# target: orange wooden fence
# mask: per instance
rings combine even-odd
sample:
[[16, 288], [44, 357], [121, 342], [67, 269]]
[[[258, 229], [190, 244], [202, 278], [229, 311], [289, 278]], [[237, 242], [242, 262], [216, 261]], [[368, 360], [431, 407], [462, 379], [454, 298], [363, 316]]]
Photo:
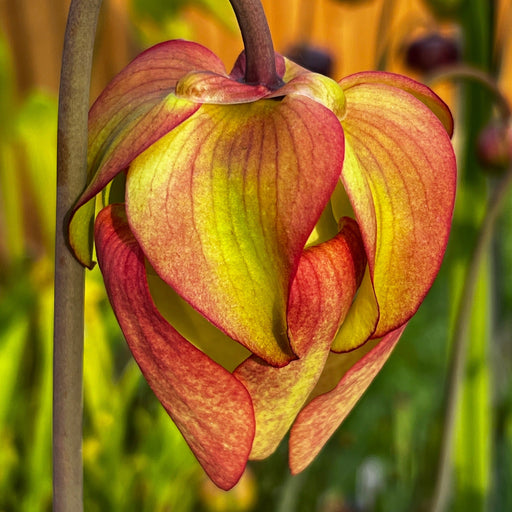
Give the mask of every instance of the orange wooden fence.
[[[435, 23], [421, 0], [367, 0], [352, 5], [334, 0], [263, 0], [276, 49], [284, 53], [294, 43], [306, 41], [326, 49], [335, 57], [334, 76], [340, 77], [355, 71], [375, 68], [377, 56], [387, 49], [393, 57], [389, 66], [396, 71], [404, 71], [400, 58], [401, 46], [417, 31], [430, 27]], [[34, 87], [57, 92], [62, 43], [69, 0], [0, 0], [0, 28], [11, 48], [18, 87], [21, 94]], [[141, 49], [130, 26], [129, 0], [105, 0], [102, 9], [97, 39], [97, 47], [91, 97], [95, 97], [110, 78]], [[193, 29], [193, 39], [209, 47], [222, 58], [228, 69], [243, 46], [237, 30], [230, 31], [197, 8], [190, 8], [182, 15]], [[506, 49], [510, 48], [510, 15], [510, 0], [500, 0], [501, 31], [506, 40]], [[511, 51], [505, 51], [506, 73], [501, 81], [510, 92]]]

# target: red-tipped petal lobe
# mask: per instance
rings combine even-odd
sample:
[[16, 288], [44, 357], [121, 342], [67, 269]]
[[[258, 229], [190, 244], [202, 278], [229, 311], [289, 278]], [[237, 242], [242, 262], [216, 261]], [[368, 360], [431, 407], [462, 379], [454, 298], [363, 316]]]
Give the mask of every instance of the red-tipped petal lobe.
[[353, 87], [364, 84], [386, 85], [400, 89], [414, 96], [428, 107], [438, 118], [445, 128], [449, 136], [452, 137], [454, 127], [452, 114], [444, 101], [427, 86], [408, 77], [394, 73], [377, 71], [366, 71], [350, 75], [342, 79], [339, 83], [345, 91]]
[[[365, 318], [378, 317], [378, 323], [372, 337], [380, 337], [405, 323], [416, 311], [430, 287], [439, 269], [444, 253], [451, 225], [456, 183], [456, 166], [454, 153], [447, 133], [437, 117], [421, 102], [409, 93], [386, 84], [362, 83], [345, 90], [347, 112], [342, 122], [346, 138], [346, 150], [342, 181], [349, 197], [361, 230], [366, 249], [373, 289], [357, 298], [349, 317], [360, 317], [358, 301], [366, 301], [370, 312]], [[345, 322], [332, 348], [337, 351], [347, 350], [347, 339], [351, 336], [350, 327], [358, 322]]]
[[271, 94], [269, 97], [276, 98], [289, 95], [302, 95], [320, 103], [333, 112], [339, 118], [343, 118], [345, 111], [345, 102], [344, 91], [337, 82], [323, 75], [310, 72], [302, 72], [298, 71], [294, 77], [291, 68], [288, 73], [292, 76], [290, 80], [280, 88]]
[[206, 472], [220, 488], [229, 489], [238, 481], [245, 467], [254, 435], [254, 416], [250, 398], [244, 386], [229, 373], [179, 335], [162, 317], [156, 309], [150, 296], [146, 278], [143, 253], [131, 233], [126, 220], [123, 205], [112, 205], [102, 210], [96, 219], [95, 238], [99, 263], [111, 303], [132, 353], [147, 381], [157, 397], [173, 419]]
[[127, 212], [131, 228], [156, 272], [196, 309], [222, 330], [272, 365], [282, 366], [294, 358], [287, 336], [286, 311], [290, 284], [306, 241], [330, 196], [340, 174], [343, 160], [343, 134], [338, 119], [325, 107], [301, 95], [277, 101], [267, 100], [241, 105], [203, 105], [199, 111], [143, 153], [130, 167], [127, 180]]
[[[165, 42], [148, 49], [137, 57], [114, 78], [94, 103], [89, 114], [88, 185], [74, 207], [74, 212], [90, 200], [120, 172], [125, 169], [136, 156], [198, 109], [200, 105], [176, 98], [173, 93], [178, 80], [192, 70], [207, 69], [221, 74], [225, 70], [220, 60], [209, 50], [195, 43], [177, 40]], [[88, 226], [92, 222], [93, 208], [88, 207], [73, 215], [70, 227], [70, 242], [78, 258], [87, 266], [92, 267], [91, 247], [88, 236]]]
[[[370, 352], [364, 353], [365, 346], [360, 349], [364, 354], [344, 375], [334, 389], [317, 397], [306, 406], [299, 414], [291, 430], [289, 444], [289, 461], [291, 472], [296, 475], [309, 465], [355, 405], [385, 363], [399, 339], [405, 327], [405, 325], [382, 338]], [[352, 358], [355, 352], [347, 354], [335, 354], [334, 357], [340, 359], [340, 365], [343, 365], [343, 358]]]
[[262, 459], [273, 453], [316, 384], [324, 366], [333, 338], [349, 307], [360, 283], [366, 262], [364, 250], [357, 225], [352, 219], [344, 219], [340, 233], [328, 242], [306, 249], [302, 255], [290, 294], [288, 313], [288, 322], [292, 344], [299, 358], [282, 368], [274, 368], [255, 356], [248, 359], [237, 368], [234, 374], [249, 390], [253, 403], [256, 419], [256, 433], [251, 454], [251, 459]]
[[183, 77], [178, 83], [176, 89], [176, 95], [181, 98], [195, 102], [214, 104], [229, 104], [246, 103], [256, 101], [269, 95], [270, 91], [265, 86], [259, 85], [251, 85], [239, 82], [226, 75], [217, 74], [207, 71], [194, 71]]
[[199, 44], [180, 40], [175, 40], [159, 44], [143, 52], [122, 70], [107, 86], [91, 108], [89, 116], [89, 145], [88, 158], [89, 172], [94, 175], [101, 168], [101, 176], [94, 176], [94, 184], [90, 184], [82, 200], [86, 200], [94, 195], [92, 189], [98, 191], [119, 171], [126, 168], [135, 157], [155, 141], [194, 112], [199, 106], [177, 99], [173, 95], [177, 82], [190, 71], [207, 70], [213, 73], [224, 73], [224, 66], [217, 56]]

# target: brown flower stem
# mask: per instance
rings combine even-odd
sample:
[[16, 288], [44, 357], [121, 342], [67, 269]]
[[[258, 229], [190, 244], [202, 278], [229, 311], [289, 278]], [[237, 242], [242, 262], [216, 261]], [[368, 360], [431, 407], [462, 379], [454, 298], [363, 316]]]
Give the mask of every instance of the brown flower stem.
[[511, 118], [511, 111], [507, 100], [501, 91], [495, 80], [488, 73], [471, 66], [462, 64], [452, 66], [433, 75], [425, 80], [427, 84], [433, 84], [440, 81], [471, 80], [479, 84], [491, 92], [495, 100], [502, 119], [507, 120]]
[[66, 233], [67, 220], [70, 209], [86, 184], [87, 127], [90, 81], [94, 41], [101, 0], [71, 0], [63, 50], [59, 102], [57, 154], [57, 191], [55, 257], [53, 400], [53, 512], [81, 512], [83, 508], [82, 425], [83, 325], [84, 295], [84, 269], [68, 249]]
[[246, 83], [263, 85], [272, 90], [279, 88], [283, 84], [276, 71], [274, 49], [269, 27], [265, 15], [262, 5], [260, 0], [230, 0], [238, 22], [244, 43], [246, 60], [246, 70], [245, 79]]

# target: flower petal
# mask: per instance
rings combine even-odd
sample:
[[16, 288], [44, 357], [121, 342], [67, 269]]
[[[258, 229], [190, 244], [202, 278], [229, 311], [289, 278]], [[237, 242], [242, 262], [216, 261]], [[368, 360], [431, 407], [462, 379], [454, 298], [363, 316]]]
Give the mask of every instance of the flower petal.
[[[207, 69], [219, 72], [224, 70], [222, 63], [213, 53], [198, 44], [182, 41], [170, 41], [152, 47], [138, 56], [114, 78], [92, 106], [89, 117], [88, 185], [74, 207], [74, 212], [94, 197], [116, 174], [125, 169], [136, 156], [198, 109], [199, 105], [177, 98], [172, 94], [179, 78], [193, 69]], [[92, 248], [88, 235], [94, 210], [92, 204], [71, 218], [70, 242], [78, 258], [87, 266], [92, 267]]]
[[374, 287], [370, 274], [369, 269], [367, 268], [357, 295], [350, 309], [331, 346], [331, 350], [340, 353], [352, 351], [367, 342], [374, 335], [380, 316], [380, 309], [376, 299]]
[[363, 355], [343, 376], [335, 388], [317, 397], [306, 406], [299, 414], [291, 430], [289, 444], [289, 461], [291, 472], [297, 474], [306, 468], [316, 456], [327, 441], [351, 410], [383, 366], [399, 339], [405, 327], [405, 325], [383, 337], [368, 353], [366, 345], [354, 352], [346, 354], [334, 354], [337, 364], [343, 372], [346, 367], [346, 361], [352, 362], [356, 356]]
[[245, 360], [252, 354], [247, 349], [218, 329], [181, 297], [151, 269], [146, 266], [148, 283], [152, 299], [162, 316], [184, 337], [196, 347], [228, 371], [232, 372]]
[[[379, 310], [377, 327], [371, 337], [380, 337], [406, 322], [416, 311], [431, 285], [439, 269], [444, 253], [450, 229], [455, 194], [456, 174], [455, 157], [448, 135], [436, 116], [422, 103], [409, 93], [388, 85], [362, 83], [345, 90], [347, 112], [343, 123], [346, 139], [346, 156], [341, 178], [349, 197], [361, 230], [367, 253], [370, 273]], [[343, 325], [332, 350], [343, 351], [347, 346], [346, 338], [347, 328]]]
[[398, 74], [388, 72], [374, 71], [366, 71], [353, 74], [342, 79], [339, 84], [345, 91], [351, 88], [363, 84], [387, 85], [398, 88], [413, 95], [428, 107], [438, 118], [442, 123], [450, 137], [453, 135], [453, 118], [450, 110], [443, 100], [428, 87], [408, 77]]
[[269, 363], [282, 366], [294, 358], [287, 336], [286, 309], [290, 284], [306, 241], [330, 196], [341, 171], [343, 156], [343, 133], [338, 120], [329, 110], [307, 98], [298, 96], [280, 101], [264, 100], [250, 104], [217, 106], [204, 104], [197, 113], [160, 140], [133, 162], [127, 176], [127, 212], [131, 227], [151, 264], [162, 278], [215, 325]]
[[[194, 71], [189, 73], [180, 80], [176, 87], [176, 96], [195, 102], [214, 104], [231, 104], [252, 102], [264, 98], [278, 98], [293, 94], [302, 94], [324, 105], [340, 118], [344, 115], [344, 97], [343, 90], [337, 82], [323, 75], [311, 72], [295, 64], [285, 58], [282, 65], [286, 64], [286, 84], [274, 91], [269, 90], [265, 86], [248, 84], [240, 80], [239, 75], [243, 69], [236, 66], [234, 72], [230, 75], [214, 73], [209, 71]], [[246, 64], [242, 58], [242, 67]]]
[[189, 73], [178, 82], [176, 89], [176, 96], [190, 101], [213, 104], [235, 104], [256, 101], [269, 95], [270, 91], [265, 86], [259, 85], [252, 85], [237, 81], [226, 75], [217, 74], [207, 71], [195, 71]]
[[295, 68], [289, 67], [288, 72], [290, 76], [290, 80], [280, 88], [272, 93], [269, 97], [277, 97], [295, 94], [304, 95], [322, 104], [334, 113], [340, 119], [345, 115], [345, 98], [343, 90], [337, 82], [323, 75], [303, 70], [302, 73], [299, 65]]
[[290, 339], [299, 359], [292, 361], [284, 368], [274, 368], [255, 356], [248, 359], [237, 368], [234, 374], [248, 389], [252, 399], [256, 418], [256, 433], [250, 459], [262, 459], [274, 452], [314, 387], [322, 371], [334, 336], [351, 304], [361, 280], [366, 262], [364, 250], [357, 225], [352, 219], [344, 219], [340, 233], [332, 240], [305, 250], [300, 261], [290, 294], [288, 313]]
[[143, 254], [128, 227], [123, 205], [112, 205], [102, 210], [96, 220], [95, 237], [99, 263], [112, 306], [134, 357], [153, 391], [178, 427], [201, 464], [212, 480], [223, 489], [229, 489], [237, 482], [245, 468], [254, 433], [254, 417], [250, 398], [245, 388], [229, 373], [181, 337], [160, 315], [153, 304], [147, 285]]

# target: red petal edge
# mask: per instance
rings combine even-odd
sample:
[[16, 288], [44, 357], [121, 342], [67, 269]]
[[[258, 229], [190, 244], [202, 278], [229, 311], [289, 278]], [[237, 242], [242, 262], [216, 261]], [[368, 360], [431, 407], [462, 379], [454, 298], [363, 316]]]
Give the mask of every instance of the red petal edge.
[[449, 136], [452, 137], [454, 128], [454, 121], [450, 109], [442, 99], [432, 90], [427, 86], [406, 76], [394, 73], [382, 71], [363, 71], [345, 77], [338, 82], [345, 92], [350, 88], [362, 84], [374, 84], [387, 85], [401, 89], [411, 94], [424, 103], [438, 118], [442, 123]]
[[300, 412], [290, 432], [289, 449], [289, 464], [292, 474], [296, 474], [304, 470], [313, 460], [327, 441], [346, 417], [369, 386], [388, 358], [404, 330], [406, 325], [404, 325], [383, 337], [377, 345], [348, 370], [334, 389], [317, 397]]
[[132, 353], [148, 383], [181, 432], [207, 474], [220, 488], [227, 490], [235, 485], [244, 471], [254, 436], [254, 416], [251, 399], [244, 386], [233, 376], [192, 345], [168, 324], [154, 306], [147, 284], [143, 254], [128, 226], [123, 205], [117, 204], [103, 209], [98, 216], [95, 225], [95, 237], [99, 265], [102, 272], [110, 301]]
[[366, 261], [363, 245], [357, 224], [353, 219], [345, 218], [340, 222], [340, 232], [332, 239], [304, 250], [290, 293], [288, 313], [288, 323], [294, 348], [299, 358], [280, 368], [272, 367], [254, 355], [245, 360], [233, 373], [248, 389], [252, 397], [256, 420], [256, 433], [250, 459], [263, 459], [273, 453], [316, 384], [324, 366], [333, 339], [348, 310], [362, 278]]

